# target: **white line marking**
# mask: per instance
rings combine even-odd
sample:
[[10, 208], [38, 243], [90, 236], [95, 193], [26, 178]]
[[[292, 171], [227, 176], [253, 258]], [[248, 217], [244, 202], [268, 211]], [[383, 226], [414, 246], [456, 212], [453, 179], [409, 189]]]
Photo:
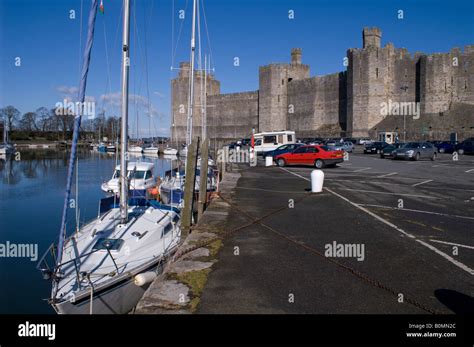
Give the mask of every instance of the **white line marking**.
[[441, 213], [429, 211], [410, 209], [404, 208], [400, 208], [389, 206], [380, 205], [372, 204], [358, 204], [359, 206], [374, 207], [389, 209], [406, 211], [413, 212], [430, 214], [442, 216], [458, 218], [474, 220], [474, 217], [455, 215]]
[[[363, 207], [356, 204], [345, 197], [337, 193], [326, 187], [322, 188], [340, 198], [357, 208], [370, 215], [376, 219], [412, 239], [428, 248], [444, 258], [449, 261], [456, 266], [474, 276], [474, 269], [472, 269], [448, 255], [434, 247], [421, 240], [415, 238], [416, 237], [400, 228], [392, 223], [379, 216]], [[308, 181], [310, 181], [309, 179], [285, 169], [281, 168], [289, 173], [297, 176]]]
[[418, 186], [426, 183], [432, 182], [434, 180], [425, 180], [427, 181], [420, 182], [412, 185], [412, 187]]
[[365, 167], [367, 168], [357, 169], [359, 170], [355, 170], [352, 172], [359, 172], [369, 170], [372, 168], [370, 167]]
[[474, 167], [473, 169], [470, 169], [464, 172], [468, 173], [474, 171]]
[[359, 189], [343, 188], [339, 188], [337, 189], [343, 190], [360, 192], [377, 194], [394, 195], [423, 198], [432, 199], [445, 199], [441, 197], [435, 197], [424, 195], [409, 194], [401, 193], [383, 192], [375, 191], [363, 190]]
[[382, 178], [392, 176], [397, 174], [397, 172], [393, 172], [391, 173], [383, 175], [377, 176], [375, 177], [377, 178]]
[[434, 242], [445, 244], [461, 247], [467, 248], [470, 249], [474, 249], [474, 246], [470, 246], [461, 244], [454, 243], [443, 241], [437, 240], [433, 240], [433, 239], [429, 241]]

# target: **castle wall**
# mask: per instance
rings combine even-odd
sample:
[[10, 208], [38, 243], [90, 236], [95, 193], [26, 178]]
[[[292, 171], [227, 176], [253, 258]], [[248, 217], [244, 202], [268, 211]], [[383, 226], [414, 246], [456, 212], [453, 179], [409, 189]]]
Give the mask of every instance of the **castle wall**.
[[446, 111], [452, 102], [461, 102], [470, 104], [474, 104], [474, 46], [466, 46], [463, 53], [460, 49], [453, 49], [448, 53], [439, 53], [422, 56], [420, 63], [420, 83], [421, 105], [422, 113], [432, 114]]
[[314, 77], [301, 80], [291, 81], [288, 85], [288, 105], [292, 106], [294, 113], [288, 113], [287, 129], [291, 129], [296, 131], [297, 137], [312, 137], [320, 135], [324, 128], [328, 126], [333, 129], [334, 133], [323, 136], [339, 136], [342, 130], [341, 123], [345, 121], [346, 99], [346, 75], [343, 73], [336, 73], [330, 75]]
[[[448, 53], [425, 55], [419, 52], [412, 55], [404, 48], [396, 48], [390, 43], [381, 48], [381, 31], [377, 28], [363, 28], [363, 48], [347, 50], [348, 64], [346, 71], [323, 76], [310, 77], [310, 67], [302, 63], [302, 50], [297, 48], [291, 50], [291, 63], [270, 64], [259, 68], [259, 91], [220, 95], [220, 83], [211, 76], [207, 79], [208, 136], [230, 142], [242, 137], [248, 137], [253, 129], [258, 132], [287, 129], [296, 131], [298, 137], [335, 136], [363, 137], [376, 134], [383, 126], [397, 124], [396, 129], [401, 135], [405, 127], [409, 135], [411, 131], [408, 127], [418, 123], [407, 122], [400, 108], [397, 113], [389, 105], [413, 102], [414, 108], [409, 112], [420, 112], [419, 116], [432, 115], [449, 112], [454, 104], [458, 105], [456, 114], [468, 111], [463, 105], [474, 105], [474, 46], [466, 46], [463, 52], [455, 47]], [[189, 87], [189, 64], [182, 62], [179, 76], [172, 81], [172, 105], [173, 121], [176, 126], [172, 131], [172, 137], [177, 136], [179, 142], [184, 142], [186, 135], [187, 111]], [[201, 82], [204, 76], [196, 72], [193, 120], [193, 136], [200, 136], [202, 120], [201, 103]], [[405, 114], [415, 121], [414, 114]], [[438, 118], [423, 117], [431, 121]]]
[[208, 97], [207, 103], [208, 107], [207, 111], [208, 119], [207, 123], [208, 127], [208, 137], [226, 142], [241, 138], [250, 138], [253, 129], [257, 130], [258, 124], [258, 105], [259, 95], [258, 91], [249, 92], [226, 94], [215, 95]]

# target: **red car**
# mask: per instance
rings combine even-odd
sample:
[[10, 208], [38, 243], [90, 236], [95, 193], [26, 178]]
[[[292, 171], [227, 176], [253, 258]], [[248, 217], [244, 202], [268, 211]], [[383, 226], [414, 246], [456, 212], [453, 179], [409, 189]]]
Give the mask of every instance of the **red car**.
[[275, 160], [278, 166], [282, 167], [286, 165], [310, 165], [320, 169], [326, 166], [333, 166], [344, 161], [343, 151], [339, 150], [333, 150], [329, 147], [324, 145], [312, 145], [308, 146], [303, 146], [298, 148], [292, 152], [276, 155]]

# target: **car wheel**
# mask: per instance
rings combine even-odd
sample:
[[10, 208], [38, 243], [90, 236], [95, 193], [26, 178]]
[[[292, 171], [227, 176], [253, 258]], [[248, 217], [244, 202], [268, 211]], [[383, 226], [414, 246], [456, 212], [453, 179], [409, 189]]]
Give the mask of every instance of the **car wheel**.
[[384, 155], [382, 151], [380, 154], [380, 158], [383, 159], [386, 157]]
[[280, 167], [284, 167], [285, 165], [285, 160], [281, 158], [277, 160], [277, 165]]
[[431, 158], [432, 161], [435, 161], [437, 156], [436, 152], [435, 154], [434, 152]]
[[325, 165], [323, 160], [319, 159], [317, 159], [314, 164], [314, 165], [317, 169], [321, 169], [324, 168]]
[[463, 149], [459, 149], [458, 152], [459, 155], [463, 155], [464, 154], [464, 150]]
[[420, 153], [416, 153], [413, 159], [416, 161], [418, 161], [420, 158]]

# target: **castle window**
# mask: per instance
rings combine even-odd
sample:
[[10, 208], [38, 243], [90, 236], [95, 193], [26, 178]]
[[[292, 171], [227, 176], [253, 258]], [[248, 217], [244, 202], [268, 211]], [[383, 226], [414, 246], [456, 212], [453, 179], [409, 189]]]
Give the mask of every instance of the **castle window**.
[[280, 102], [280, 95], [278, 95], [278, 102]]
[[379, 76], [379, 70], [380, 69], [376, 68], [376, 78], [380, 77]]
[[284, 79], [282, 79], [282, 85], [284, 85]]
[[467, 79], [465, 79], [465, 85], [464, 89], [467, 89]]
[[447, 92], [447, 83], [445, 80], [445, 92]]
[[288, 82], [291, 82], [292, 80], [292, 78], [288, 78]]

